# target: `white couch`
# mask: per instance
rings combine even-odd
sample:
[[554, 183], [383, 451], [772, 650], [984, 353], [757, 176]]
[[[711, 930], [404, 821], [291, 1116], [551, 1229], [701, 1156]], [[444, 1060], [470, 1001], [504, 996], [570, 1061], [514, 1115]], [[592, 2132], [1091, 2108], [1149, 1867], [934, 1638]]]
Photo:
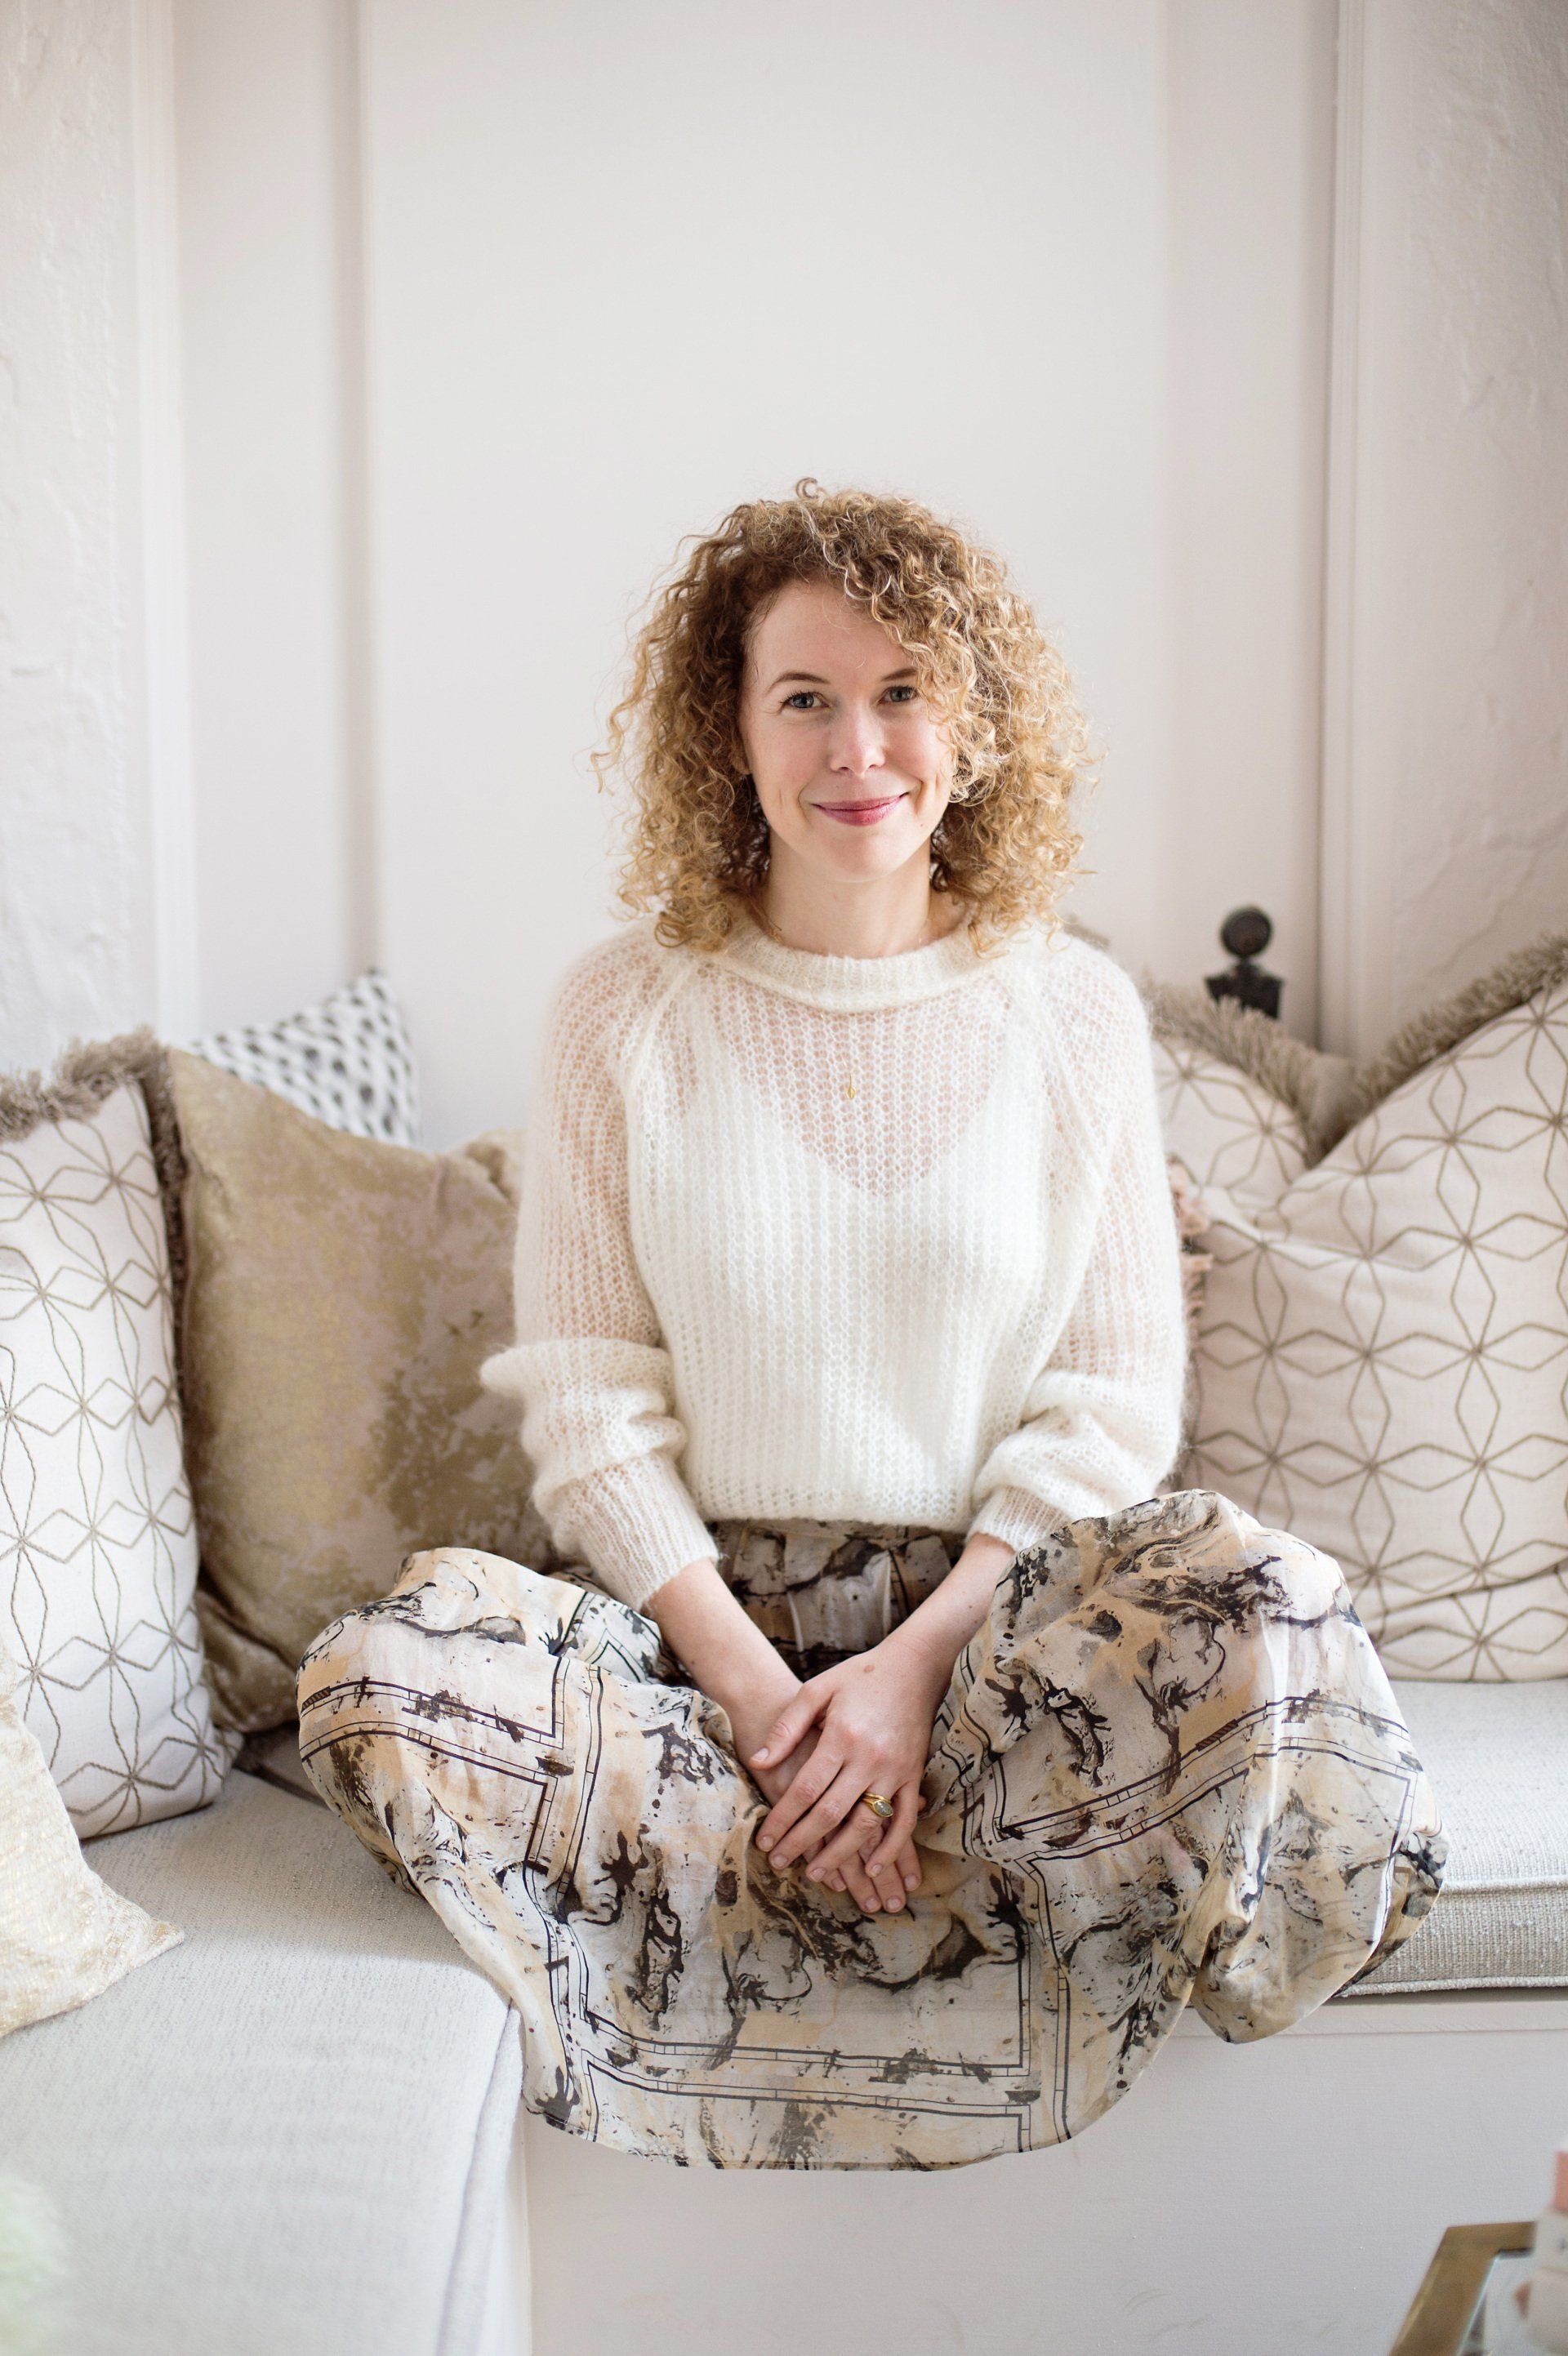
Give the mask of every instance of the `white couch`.
[[521, 2074], [515, 2015], [463, 1957], [432, 1912], [395, 1889], [349, 1831], [317, 1801], [236, 1769], [213, 1806], [89, 1844], [88, 1859], [108, 1882], [188, 1936], [79, 2010], [16, 2031], [0, 2043], [0, 2169], [43, 2190], [63, 2223], [70, 2274], [68, 2321], [48, 2356], [512, 2356], [529, 2346], [508, 2184]]
[[846, 2356], [1189, 2351], [1195, 2356], [1381, 2356], [1446, 2223], [1529, 2214], [1541, 2205], [1546, 2154], [1568, 2125], [1568, 1687], [1560, 1682], [1505, 1687], [1401, 1686], [1400, 1697], [1444, 1805], [1454, 1846], [1446, 1889], [1432, 1918], [1375, 1978], [1280, 2039], [1235, 2049], [1185, 2021], [1127, 2099], [1071, 2146], [940, 2174], [703, 2174], [630, 2160], [517, 2116], [517, 2021], [419, 1901], [397, 1890], [305, 1784], [289, 1730], [253, 1748], [212, 1809], [91, 1844], [90, 1859], [114, 1887], [187, 1927], [187, 1942], [76, 2012], [0, 2043], [0, 2160], [54, 2195], [72, 2244], [77, 2324], [62, 2356]]

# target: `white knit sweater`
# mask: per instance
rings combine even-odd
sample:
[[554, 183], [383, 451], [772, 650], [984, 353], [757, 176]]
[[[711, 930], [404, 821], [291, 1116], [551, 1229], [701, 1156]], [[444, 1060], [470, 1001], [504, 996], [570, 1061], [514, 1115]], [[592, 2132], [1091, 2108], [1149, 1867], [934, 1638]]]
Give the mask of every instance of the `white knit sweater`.
[[590, 950], [569, 970], [552, 1007], [528, 1141], [516, 1262], [518, 1345], [486, 1361], [483, 1380], [522, 1401], [521, 1441], [536, 1470], [535, 1498], [558, 1547], [636, 1606], [689, 1561], [716, 1554], [707, 1524], [726, 1517], [852, 1519], [990, 1532], [1019, 1549], [1064, 1520], [1144, 1500], [1167, 1472], [1177, 1446], [1185, 1350], [1177, 1234], [1158, 1128], [1146, 1016], [1131, 980], [1110, 958], [1072, 937], [1035, 926], [983, 959], [965, 927], [908, 953], [870, 959], [811, 953], [778, 944], [749, 918], [720, 953], [662, 948], [645, 918]]

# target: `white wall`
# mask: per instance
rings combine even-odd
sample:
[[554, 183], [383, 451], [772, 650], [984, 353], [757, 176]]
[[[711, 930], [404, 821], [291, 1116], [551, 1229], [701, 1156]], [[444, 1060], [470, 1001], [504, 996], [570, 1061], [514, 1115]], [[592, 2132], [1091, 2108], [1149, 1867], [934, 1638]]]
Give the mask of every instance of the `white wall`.
[[[369, 16], [367, 110], [383, 945], [417, 1019], [438, 1130], [510, 1113], [521, 1101], [539, 1005], [564, 958], [610, 924], [604, 831], [585, 756], [607, 706], [629, 606], [685, 532], [801, 475], [908, 488], [1002, 549], [1072, 661], [1107, 754], [1079, 909], [1129, 955], [1173, 975], [1212, 966], [1215, 926], [1239, 897], [1262, 896], [1279, 916], [1293, 1013], [1312, 1012], [1316, 663], [1332, 68], [1327, 10], [1131, 0], [1112, 10], [993, 0], [803, 1], [786, 14], [689, 0], [677, 11], [565, 9], [464, 0], [460, 41], [417, 0], [385, 0]], [[1235, 671], [1239, 631], [1247, 687], [1214, 718], [1198, 710]]]
[[198, 930], [203, 1028], [280, 1015], [338, 986], [376, 952], [370, 894], [360, 648], [363, 594], [358, 558], [363, 430], [358, 355], [354, 10], [332, 0], [174, 0], [179, 277], [183, 309]]
[[142, 601], [136, 263], [132, 138], [134, 68], [127, 12], [112, 0], [41, 0], [0, 10], [0, 146], [6, 199], [0, 206], [0, 1058], [7, 1066], [45, 1061], [70, 1033], [104, 1035], [154, 1012], [157, 991], [155, 928], [149, 901], [151, 840], [139, 659]]
[[1107, 754], [1079, 906], [1130, 961], [1187, 980], [1214, 964], [1213, 927], [1243, 897], [1273, 912], [1289, 1027], [1315, 1030], [1321, 933], [1326, 1044], [1369, 1047], [1403, 1006], [1479, 969], [1568, 905], [1568, 853], [1555, 819], [1564, 716], [1561, 269], [1568, 22], [1550, 0], [1345, 0], [1336, 201], [1334, 0], [908, 3], [567, 9], [532, 0], [12, 1], [5, 309], [16, 518], [0, 587], [11, 652], [0, 857], [0, 977], [7, 1060], [146, 1012], [177, 1031], [286, 1011], [380, 955], [412, 1003], [435, 1140], [521, 1113], [542, 1001], [565, 958], [612, 924], [605, 810], [587, 772], [635, 602], [682, 533], [805, 471], [908, 487], [999, 545], [1065, 644]]
[[1356, 174], [1345, 192], [1337, 328], [1335, 541], [1329, 587], [1341, 626], [1331, 645], [1326, 819], [1325, 1023], [1333, 1043], [1369, 1050], [1393, 1024], [1547, 927], [1568, 926], [1568, 11], [1557, 0], [1369, 0], [1348, 10], [1347, 101]]

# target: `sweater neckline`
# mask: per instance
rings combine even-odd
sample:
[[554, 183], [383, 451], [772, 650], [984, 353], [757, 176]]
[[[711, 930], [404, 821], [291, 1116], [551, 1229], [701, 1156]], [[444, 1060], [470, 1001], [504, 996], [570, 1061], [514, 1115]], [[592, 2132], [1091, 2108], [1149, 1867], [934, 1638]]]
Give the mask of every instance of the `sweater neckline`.
[[738, 903], [739, 923], [718, 955], [752, 980], [779, 993], [833, 1011], [869, 1011], [918, 1001], [963, 983], [983, 971], [987, 963], [974, 948], [968, 917], [937, 940], [912, 950], [876, 958], [807, 951], [778, 941], [766, 932], [744, 903]]

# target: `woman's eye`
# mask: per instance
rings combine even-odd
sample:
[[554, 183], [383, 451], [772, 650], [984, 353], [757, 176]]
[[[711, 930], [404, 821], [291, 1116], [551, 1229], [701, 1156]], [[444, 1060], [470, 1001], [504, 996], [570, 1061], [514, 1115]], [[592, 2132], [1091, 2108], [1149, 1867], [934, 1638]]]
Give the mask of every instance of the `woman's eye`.
[[815, 698], [815, 691], [801, 690], [795, 691], [785, 699], [784, 708], [804, 708], [805, 702]]
[[908, 683], [900, 683], [893, 686], [889, 691], [892, 695], [912, 701], [918, 699], [918, 691], [917, 687]]

